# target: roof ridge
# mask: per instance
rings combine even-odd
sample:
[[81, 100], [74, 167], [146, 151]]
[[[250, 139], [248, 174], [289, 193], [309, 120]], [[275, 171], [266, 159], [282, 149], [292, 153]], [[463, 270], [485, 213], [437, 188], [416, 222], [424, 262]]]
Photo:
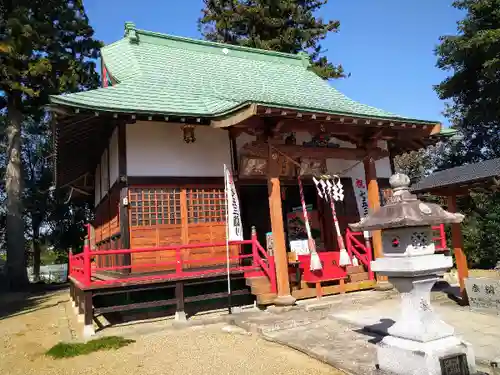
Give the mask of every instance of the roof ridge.
[[286, 58], [302, 61], [304, 66], [307, 67], [310, 65], [310, 56], [305, 52], [300, 52], [296, 54], [261, 49], [230, 44], [210, 41], [179, 36], [136, 28], [135, 24], [131, 22], [125, 22], [125, 38], [129, 38], [130, 42], [139, 43], [139, 39], [138, 34], [181, 42], [213, 47], [226, 48], [230, 50], [253, 53], [277, 57]]

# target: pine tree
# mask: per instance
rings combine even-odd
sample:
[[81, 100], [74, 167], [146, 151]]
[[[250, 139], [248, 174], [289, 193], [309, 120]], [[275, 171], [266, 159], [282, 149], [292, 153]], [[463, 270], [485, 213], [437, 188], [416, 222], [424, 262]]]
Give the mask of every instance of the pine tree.
[[343, 66], [331, 64], [325, 56], [321, 56], [322, 50], [320, 43], [331, 32], [338, 32], [340, 22], [331, 20], [326, 22], [315, 16], [315, 12], [328, 2], [325, 0], [204, 0], [203, 16], [198, 21], [200, 30], [206, 39], [214, 41], [288, 53], [306, 52], [310, 55], [313, 65], [312, 69], [320, 76], [326, 79], [344, 77]]
[[27, 284], [23, 208], [23, 181], [22, 136], [23, 124], [40, 121], [45, 117], [44, 106], [48, 104], [49, 95], [65, 92], [77, 91], [97, 86], [99, 78], [95, 70], [95, 64], [91, 59], [97, 58], [100, 42], [93, 39], [93, 31], [88, 22], [82, 0], [4, 0], [0, 10], [0, 93], [0, 111], [5, 112], [7, 116], [6, 137], [6, 156], [7, 162], [5, 175], [7, 268], [11, 288], [22, 287]]
[[439, 45], [436, 50], [438, 57], [437, 66], [443, 70], [451, 72], [450, 76], [436, 86], [437, 93], [441, 99], [451, 101], [447, 113], [451, 120], [464, 135], [463, 141], [467, 151], [464, 155], [463, 162], [471, 162], [500, 156], [500, 0], [460, 0], [453, 3], [455, 8], [465, 11], [465, 16], [458, 24], [458, 35], [443, 36]]

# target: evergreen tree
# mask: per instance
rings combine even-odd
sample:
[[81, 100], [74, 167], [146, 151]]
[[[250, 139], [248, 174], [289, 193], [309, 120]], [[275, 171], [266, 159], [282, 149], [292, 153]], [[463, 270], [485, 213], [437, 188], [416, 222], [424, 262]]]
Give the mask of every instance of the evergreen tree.
[[341, 65], [335, 65], [328, 61], [325, 56], [321, 56], [322, 50], [320, 43], [329, 33], [338, 31], [340, 22], [331, 20], [326, 22], [314, 15], [328, 0], [204, 0], [203, 16], [199, 20], [199, 28], [205, 38], [212, 41], [220, 42], [288, 53], [306, 52], [310, 55], [313, 65], [312, 69], [320, 76], [326, 79], [344, 77], [344, 71]]
[[6, 169], [5, 173], [6, 215], [7, 270], [11, 287], [22, 287], [27, 284], [26, 265], [23, 196], [24, 191], [23, 176], [22, 141], [23, 124], [40, 122], [45, 116], [43, 106], [47, 105], [49, 95], [65, 92], [77, 91], [97, 86], [99, 81], [98, 75], [95, 71], [95, 63], [91, 59], [97, 58], [100, 42], [93, 39], [93, 31], [88, 22], [82, 0], [4, 0], [0, 10], [0, 93], [0, 110], [7, 115], [6, 135]]
[[464, 135], [464, 145], [467, 151], [463, 154], [464, 162], [500, 157], [500, 0], [460, 0], [454, 2], [453, 6], [466, 12], [464, 19], [458, 22], [458, 35], [440, 37], [441, 42], [436, 51], [438, 58], [437, 66], [446, 71], [450, 71], [451, 75], [439, 84], [436, 89], [441, 99], [451, 101], [447, 113], [451, 120]]

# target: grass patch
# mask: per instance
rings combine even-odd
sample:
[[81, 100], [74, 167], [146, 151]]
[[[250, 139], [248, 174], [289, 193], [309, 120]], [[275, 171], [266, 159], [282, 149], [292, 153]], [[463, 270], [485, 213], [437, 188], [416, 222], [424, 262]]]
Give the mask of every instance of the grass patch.
[[96, 351], [116, 349], [123, 347], [135, 342], [136, 341], [116, 336], [109, 336], [89, 341], [85, 343], [58, 343], [46, 352], [46, 355], [50, 356], [56, 359], [73, 357], [88, 354]]

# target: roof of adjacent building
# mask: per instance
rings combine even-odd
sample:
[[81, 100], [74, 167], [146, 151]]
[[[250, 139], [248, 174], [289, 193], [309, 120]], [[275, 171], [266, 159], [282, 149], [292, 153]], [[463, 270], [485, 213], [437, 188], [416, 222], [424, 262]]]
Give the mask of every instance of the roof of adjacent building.
[[500, 176], [500, 157], [482, 162], [455, 167], [434, 173], [418, 182], [411, 188], [412, 192], [419, 193], [427, 192], [439, 189], [448, 189], [454, 187], [465, 187], [480, 183], [495, 177]]
[[107, 112], [182, 116], [219, 117], [230, 114], [250, 104], [254, 104], [332, 114], [359, 116], [370, 118], [391, 119], [415, 123], [435, 124], [439, 121], [427, 121], [409, 118], [354, 101], [341, 93], [309, 69], [311, 63], [306, 53], [288, 54], [168, 35], [137, 29], [133, 23], [126, 23], [124, 38], [101, 49], [103, 61], [114, 82], [112, 86], [88, 91], [51, 97], [53, 104]]

